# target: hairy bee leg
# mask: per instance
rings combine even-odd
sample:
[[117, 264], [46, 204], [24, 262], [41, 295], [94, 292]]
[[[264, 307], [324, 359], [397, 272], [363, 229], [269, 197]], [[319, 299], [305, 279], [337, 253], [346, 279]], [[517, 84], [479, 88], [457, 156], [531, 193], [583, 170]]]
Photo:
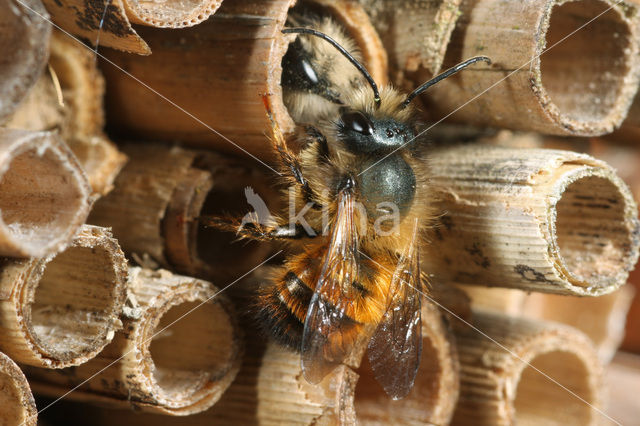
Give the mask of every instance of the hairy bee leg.
[[200, 223], [205, 226], [215, 228], [219, 230], [236, 233], [240, 239], [247, 239], [261, 241], [285, 240], [315, 237], [320, 234], [313, 229], [313, 234], [309, 234], [304, 227], [298, 224], [294, 227], [284, 224], [278, 224], [274, 226], [266, 225], [256, 222], [250, 222], [244, 223], [240, 220], [236, 218], [213, 216], [200, 217]]

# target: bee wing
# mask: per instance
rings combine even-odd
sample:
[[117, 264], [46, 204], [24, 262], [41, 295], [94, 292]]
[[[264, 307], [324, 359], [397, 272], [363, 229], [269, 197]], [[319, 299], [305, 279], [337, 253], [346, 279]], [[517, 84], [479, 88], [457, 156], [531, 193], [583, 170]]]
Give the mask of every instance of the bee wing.
[[421, 307], [421, 276], [419, 264], [419, 251], [416, 226], [414, 230], [412, 240], [400, 259], [392, 278], [385, 314], [373, 334], [368, 346], [368, 356], [374, 375], [387, 394], [394, 399], [400, 399], [407, 395], [412, 388], [420, 362], [422, 346]]
[[349, 355], [357, 338], [359, 325], [346, 314], [351, 308], [350, 304], [355, 298], [352, 282], [359, 282], [359, 258], [357, 230], [353, 221], [354, 203], [352, 193], [343, 190], [340, 195], [337, 213], [331, 232], [331, 239], [323, 260], [323, 265], [307, 313], [304, 326], [301, 350], [302, 369], [305, 377], [310, 383], [318, 383]]

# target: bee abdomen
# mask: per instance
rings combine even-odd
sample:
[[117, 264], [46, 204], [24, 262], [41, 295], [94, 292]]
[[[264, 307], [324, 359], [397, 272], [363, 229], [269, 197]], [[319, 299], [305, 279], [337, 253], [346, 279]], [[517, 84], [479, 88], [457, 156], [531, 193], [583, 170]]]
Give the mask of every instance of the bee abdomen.
[[[261, 306], [258, 318], [262, 329], [269, 334], [280, 344], [299, 351], [301, 347], [305, 320], [310, 303], [313, 296], [313, 291], [295, 272], [287, 271], [264, 290], [260, 298]], [[351, 318], [345, 316], [342, 321], [344, 326], [344, 330], [357, 328], [361, 325]], [[325, 306], [330, 310], [337, 309], [329, 302], [325, 300]]]

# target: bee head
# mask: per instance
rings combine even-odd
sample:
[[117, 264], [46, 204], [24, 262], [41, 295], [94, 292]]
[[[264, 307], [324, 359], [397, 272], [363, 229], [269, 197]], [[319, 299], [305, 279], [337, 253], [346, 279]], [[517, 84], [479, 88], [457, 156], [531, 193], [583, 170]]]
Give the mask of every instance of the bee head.
[[400, 147], [412, 141], [415, 137], [415, 132], [411, 125], [406, 122], [390, 117], [379, 117], [364, 111], [347, 108], [342, 108], [337, 124], [339, 138], [345, 145], [348, 150], [357, 154], [364, 154], [373, 153], [377, 151], [393, 149]]

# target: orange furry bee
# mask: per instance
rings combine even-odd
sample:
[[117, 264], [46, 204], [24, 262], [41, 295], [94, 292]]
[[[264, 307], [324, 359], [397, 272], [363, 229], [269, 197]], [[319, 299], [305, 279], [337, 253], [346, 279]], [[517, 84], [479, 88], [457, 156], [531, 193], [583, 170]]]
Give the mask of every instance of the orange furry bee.
[[300, 351], [304, 376], [310, 383], [317, 383], [348, 357], [355, 346], [368, 339], [368, 355], [375, 377], [393, 399], [403, 398], [412, 388], [419, 364], [422, 345], [421, 326], [421, 293], [424, 287], [419, 258], [421, 231], [437, 213], [428, 205], [433, 192], [429, 187], [427, 166], [415, 139], [417, 135], [417, 117], [411, 101], [430, 86], [475, 62], [490, 60], [485, 57], [472, 58], [430, 80], [406, 96], [388, 86], [379, 91], [370, 74], [336, 39], [349, 46], [354, 44], [329, 20], [318, 20], [301, 16], [293, 20], [328, 32], [305, 27], [287, 28], [282, 32], [297, 35], [283, 61], [283, 92], [291, 114], [301, 127], [301, 149], [296, 153], [288, 146], [272, 117], [268, 97], [264, 97], [273, 132], [272, 144], [280, 159], [279, 167], [288, 184], [295, 189], [294, 203], [296, 211], [305, 211], [304, 221], [293, 223], [283, 218], [274, 219], [269, 223], [250, 223], [239, 226], [238, 220], [222, 219], [210, 221], [214, 226], [235, 230], [241, 239], [288, 241], [290, 253], [281, 267], [276, 268], [271, 280], [260, 292], [261, 324], [278, 342]]

